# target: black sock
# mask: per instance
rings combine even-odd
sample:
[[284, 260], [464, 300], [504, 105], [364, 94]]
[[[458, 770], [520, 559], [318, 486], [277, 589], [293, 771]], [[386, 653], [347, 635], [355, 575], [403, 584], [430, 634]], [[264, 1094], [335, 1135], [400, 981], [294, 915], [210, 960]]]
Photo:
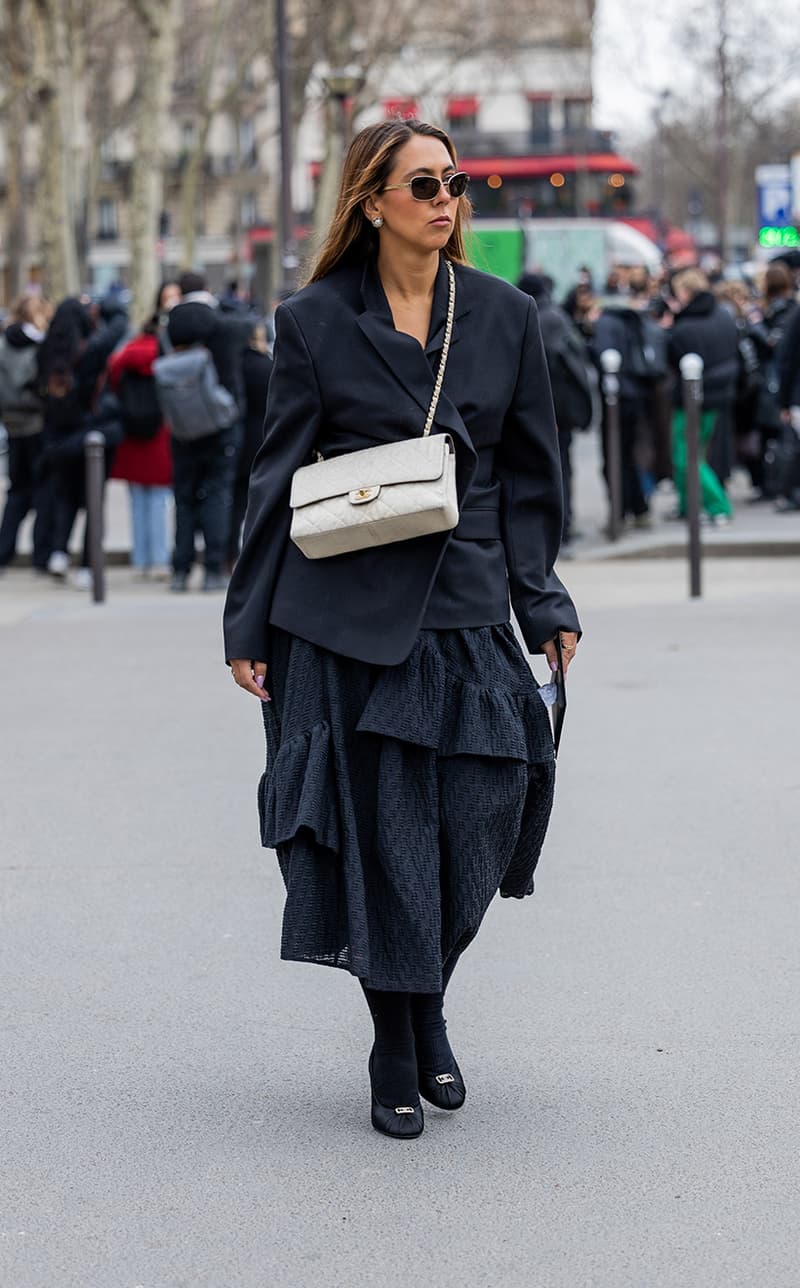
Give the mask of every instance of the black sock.
[[455, 1060], [446, 1034], [446, 1022], [443, 1015], [443, 993], [433, 994], [412, 994], [411, 999], [411, 1006], [418, 1064], [420, 1071], [430, 1076], [455, 1072]]
[[381, 991], [368, 988], [361, 984], [374, 1022], [375, 1037], [372, 1069], [374, 1094], [385, 1107], [418, 1104], [417, 1069], [409, 994]]

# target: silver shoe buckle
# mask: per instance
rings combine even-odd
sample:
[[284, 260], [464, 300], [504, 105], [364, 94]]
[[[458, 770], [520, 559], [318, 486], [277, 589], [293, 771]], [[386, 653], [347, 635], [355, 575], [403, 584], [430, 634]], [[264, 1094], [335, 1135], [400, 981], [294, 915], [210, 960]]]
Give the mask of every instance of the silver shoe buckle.
[[438, 1084], [443, 1086], [449, 1084], [454, 1083], [455, 1079], [454, 1075], [450, 1073], [439, 1075], [436, 1076], [435, 1080]]
[[415, 1111], [414, 1107], [407, 1106], [395, 1107], [395, 1113], [398, 1115], [409, 1114], [413, 1114]]

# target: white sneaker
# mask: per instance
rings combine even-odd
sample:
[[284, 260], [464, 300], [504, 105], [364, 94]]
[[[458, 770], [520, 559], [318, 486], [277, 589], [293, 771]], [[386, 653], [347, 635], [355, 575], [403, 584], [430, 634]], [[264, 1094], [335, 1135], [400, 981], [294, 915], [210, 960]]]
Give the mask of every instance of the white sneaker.
[[93, 580], [91, 569], [82, 567], [76, 570], [70, 578], [70, 583], [73, 588], [80, 591], [92, 590]]
[[59, 578], [65, 577], [70, 565], [69, 557], [65, 551], [53, 551], [49, 557], [47, 565], [47, 571], [52, 575]]
[[166, 564], [162, 566], [152, 566], [148, 571], [148, 576], [150, 580], [161, 582], [165, 582], [170, 580], [172, 576], [172, 568]]

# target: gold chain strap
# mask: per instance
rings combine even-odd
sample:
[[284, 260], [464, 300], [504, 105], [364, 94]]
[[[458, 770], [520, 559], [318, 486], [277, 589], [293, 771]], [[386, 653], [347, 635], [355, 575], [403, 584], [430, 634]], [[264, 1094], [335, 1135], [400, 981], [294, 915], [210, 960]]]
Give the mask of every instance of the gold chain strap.
[[455, 279], [452, 264], [449, 260], [445, 260], [446, 266], [449, 277], [449, 292], [448, 307], [441, 359], [427, 419], [423, 432], [423, 436], [429, 436], [431, 431], [442, 387], [450, 344], [454, 318], [455, 302]]

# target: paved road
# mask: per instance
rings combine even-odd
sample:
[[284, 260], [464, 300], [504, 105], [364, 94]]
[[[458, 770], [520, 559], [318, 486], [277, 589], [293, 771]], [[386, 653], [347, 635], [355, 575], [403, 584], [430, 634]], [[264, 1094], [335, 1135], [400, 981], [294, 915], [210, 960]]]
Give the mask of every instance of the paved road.
[[258, 709], [234, 689], [219, 661], [217, 598], [127, 590], [117, 569], [106, 609], [17, 573], [0, 580], [0, 708], [3, 714], [0, 903], [0, 1282], [4, 1288], [402, 1288], [420, 1283], [438, 1288], [797, 1288], [799, 1242], [798, 937], [798, 560], [715, 561], [703, 603], [685, 602], [683, 568], [674, 563], [569, 567], [589, 634], [571, 686], [557, 813], [534, 900], [497, 903], [453, 983], [450, 1029], [470, 1089], [466, 1110], [453, 1118], [431, 1111], [422, 1140], [399, 1146], [369, 1128], [366, 1065], [369, 1027], [358, 989], [343, 973], [278, 963], [281, 888], [273, 858], [257, 847], [253, 792], [262, 754]]

